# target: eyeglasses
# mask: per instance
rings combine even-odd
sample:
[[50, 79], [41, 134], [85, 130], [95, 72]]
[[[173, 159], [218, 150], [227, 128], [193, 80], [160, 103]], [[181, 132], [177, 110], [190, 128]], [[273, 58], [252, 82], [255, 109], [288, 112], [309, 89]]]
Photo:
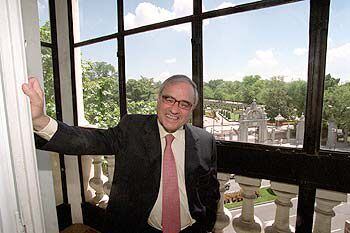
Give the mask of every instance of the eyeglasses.
[[192, 103], [189, 102], [184, 100], [177, 100], [174, 98], [170, 96], [164, 95], [162, 95], [162, 99], [163, 103], [173, 106], [174, 104], [178, 103], [178, 107], [185, 110], [190, 110], [192, 106]]

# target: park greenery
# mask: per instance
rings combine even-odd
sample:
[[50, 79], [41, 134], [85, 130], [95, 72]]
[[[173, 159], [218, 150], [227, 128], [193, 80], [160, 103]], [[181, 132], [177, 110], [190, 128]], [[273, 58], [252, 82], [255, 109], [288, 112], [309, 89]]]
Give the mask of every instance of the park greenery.
[[[275, 201], [277, 197], [276, 195], [270, 187], [263, 187], [265, 188], [260, 188], [256, 193], [257, 197], [254, 201], [255, 204], [261, 204], [269, 202]], [[234, 202], [225, 203], [224, 206], [228, 209], [232, 209], [237, 208], [242, 206], [243, 198], [241, 194], [240, 195], [241, 191], [238, 192], [240, 197], [239, 197], [232, 201]]]
[[[276, 116], [280, 114], [288, 120], [294, 120], [305, 111], [305, 104], [307, 92], [307, 82], [303, 80], [295, 80], [290, 82], [286, 82], [283, 76], [276, 76], [265, 79], [258, 75], [250, 75], [242, 78], [242, 81], [227, 81], [213, 77], [213, 79], [204, 83], [204, 98], [220, 101], [235, 101], [249, 105], [254, 100], [260, 105], [264, 106], [268, 118], [273, 121]], [[101, 127], [110, 127], [116, 125], [120, 119], [119, 104], [119, 95], [118, 72], [114, 66], [105, 62], [88, 60], [82, 57], [82, 74], [84, 107], [85, 117], [89, 123]], [[326, 128], [328, 121], [334, 121], [340, 129], [350, 129], [350, 82], [345, 83], [341, 83], [339, 77], [333, 77], [330, 73], [325, 76], [324, 91], [323, 120], [323, 127]], [[146, 114], [155, 113], [157, 94], [160, 83], [156, 81], [151, 77], [137, 77], [128, 79], [126, 83], [128, 113], [135, 113]], [[51, 116], [55, 118], [55, 104], [51, 49], [42, 47], [42, 56], [47, 113]], [[45, 23], [40, 30], [42, 41], [50, 41], [49, 23]], [[236, 120], [238, 113], [234, 113]]]

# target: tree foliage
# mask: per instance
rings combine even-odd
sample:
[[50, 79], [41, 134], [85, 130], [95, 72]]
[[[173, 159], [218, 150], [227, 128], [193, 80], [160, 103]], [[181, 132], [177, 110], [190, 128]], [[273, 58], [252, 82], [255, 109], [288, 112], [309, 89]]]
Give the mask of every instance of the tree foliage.
[[323, 110], [324, 128], [328, 121], [334, 121], [340, 129], [341, 128], [350, 130], [350, 83], [340, 84], [339, 79], [333, 78], [329, 73], [325, 80], [325, 86], [324, 101]]
[[[45, 97], [46, 109], [46, 113], [51, 117], [56, 118], [55, 103], [54, 87], [53, 82], [54, 82], [53, 78], [52, 57], [51, 49], [46, 47], [42, 47], [41, 49], [42, 59], [43, 73], [44, 81], [44, 89]], [[50, 27], [49, 22], [46, 22], [40, 29], [40, 36], [41, 40], [46, 41], [50, 41]]]
[[285, 117], [290, 117], [292, 114], [292, 105], [290, 96], [288, 96], [287, 88], [287, 84], [284, 82], [283, 77], [272, 77], [267, 86], [262, 90], [261, 97], [261, 101], [265, 106], [266, 112], [268, 117], [272, 120], [279, 114], [280, 114]]
[[[117, 124], [120, 118], [119, 103], [119, 88], [118, 81], [117, 77], [113, 76], [102, 76], [94, 78], [91, 78], [91, 76], [85, 76], [83, 71], [83, 89], [84, 111], [86, 120], [91, 124], [100, 126], [98, 127], [104, 127], [104, 128], [113, 126]], [[108, 66], [105, 68], [108, 69]]]

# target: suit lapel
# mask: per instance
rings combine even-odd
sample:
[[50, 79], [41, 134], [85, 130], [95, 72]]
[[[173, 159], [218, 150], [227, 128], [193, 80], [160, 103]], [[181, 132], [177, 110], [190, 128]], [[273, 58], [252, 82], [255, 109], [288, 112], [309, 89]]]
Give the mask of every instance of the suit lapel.
[[191, 187], [195, 181], [195, 177], [196, 168], [197, 168], [199, 164], [198, 145], [198, 135], [192, 130], [192, 126], [191, 126], [187, 124], [185, 126], [185, 174], [186, 188], [187, 194], [191, 188], [192, 189]]
[[[152, 171], [153, 179], [155, 185], [154, 188], [157, 193], [159, 188], [160, 183], [161, 171], [161, 147], [159, 131], [157, 121], [157, 117], [152, 115], [151, 119], [150, 117], [150, 122], [145, 124], [144, 132], [142, 137], [145, 147], [146, 152], [146, 156], [148, 156], [150, 169]], [[144, 165], [147, 166], [147, 164]]]

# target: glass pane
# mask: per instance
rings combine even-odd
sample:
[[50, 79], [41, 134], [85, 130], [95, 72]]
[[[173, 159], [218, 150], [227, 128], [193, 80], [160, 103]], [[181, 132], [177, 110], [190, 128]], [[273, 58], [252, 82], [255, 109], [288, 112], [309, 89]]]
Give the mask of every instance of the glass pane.
[[[124, 19], [125, 29], [129, 29], [151, 24], [165, 21], [193, 14], [193, 5], [192, 1], [183, 0], [165, 1], [154, 1], [156, 0], [148, 1], [139, 0], [135, 1], [124, 1]], [[190, 26], [189, 28], [176, 27], [180, 30], [191, 30]]]
[[208, 20], [204, 24], [203, 44], [204, 54], [204, 126], [208, 132], [213, 133], [217, 139], [225, 140], [267, 144], [271, 145], [293, 147], [302, 147], [304, 131], [304, 113], [306, 94], [308, 35], [308, 22], [309, 6], [307, 1], [295, 4], [291, 4]]
[[[95, 44], [75, 49], [76, 56], [82, 56], [74, 59], [82, 62], [79, 64], [76, 72], [77, 80], [77, 90], [79, 85], [83, 90], [83, 106], [78, 106], [79, 115], [84, 116], [89, 126], [96, 126], [102, 128], [113, 127], [118, 123], [120, 118], [118, 74], [117, 67], [117, 40], [111, 40], [109, 41]], [[84, 121], [79, 121], [79, 125], [86, 124]], [[79, 103], [79, 94], [77, 94], [78, 101]], [[82, 88], [81, 83], [78, 82], [82, 80]]]
[[254, 2], [258, 1], [256, 0], [233, 0], [229, 1], [217, 0], [203, 0], [203, 12], [213, 10], [221, 9], [229, 7], [231, 7], [243, 4]]
[[190, 34], [184, 32], [178, 31], [174, 28], [168, 28], [127, 37], [125, 41], [126, 51], [126, 67], [127, 85], [126, 83], [128, 113], [143, 113], [141, 114], [155, 113], [156, 103], [158, 88], [163, 81], [170, 76], [176, 74], [184, 74], [191, 78], [191, 47]]
[[87, 0], [79, 0], [77, 5], [73, 5], [74, 21], [75, 38], [75, 42], [77, 42], [102, 36], [114, 33], [116, 33], [118, 29], [117, 22], [117, 9], [116, 0], [104, 0], [103, 3], [101, 1]]
[[38, 0], [38, 9], [39, 17], [40, 35], [40, 40], [46, 42], [51, 42], [51, 37], [50, 18], [49, 9], [48, 0]]
[[331, 1], [331, 7], [329, 25], [329, 31], [327, 51], [326, 72], [324, 88], [323, 122], [322, 124], [321, 143], [321, 148], [331, 150], [335, 150], [350, 151], [350, 137], [349, 133], [350, 125], [350, 58], [350, 32], [346, 29], [350, 27], [350, 1]]
[[53, 118], [56, 118], [56, 112], [54, 84], [53, 72], [52, 53], [50, 48], [42, 47], [41, 46], [42, 62], [43, 69], [44, 87], [46, 108], [46, 114]]

